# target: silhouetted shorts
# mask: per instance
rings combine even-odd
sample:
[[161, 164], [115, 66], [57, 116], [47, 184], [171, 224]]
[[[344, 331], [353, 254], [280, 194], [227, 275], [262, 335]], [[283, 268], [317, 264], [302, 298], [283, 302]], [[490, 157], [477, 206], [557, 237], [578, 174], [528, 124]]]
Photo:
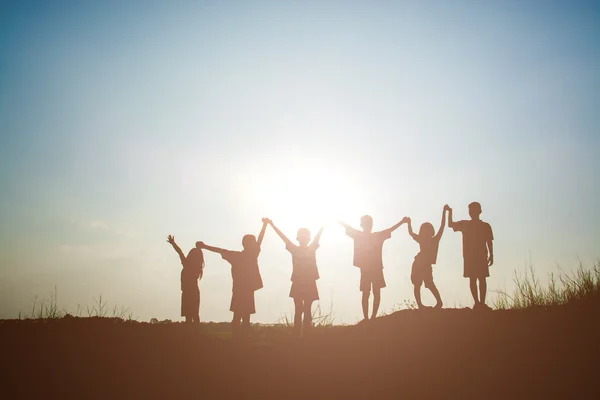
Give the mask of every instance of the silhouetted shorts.
[[361, 292], [369, 291], [377, 289], [386, 288], [386, 283], [384, 277], [382, 268], [361, 268], [360, 289]]
[[319, 299], [318, 291], [316, 281], [301, 283], [293, 282], [291, 288], [290, 292], [289, 297], [300, 300], [309, 301], [314, 301]]
[[182, 290], [181, 311], [181, 316], [188, 317], [197, 317], [199, 314], [200, 296], [200, 292], [198, 287], [194, 288], [187, 288], [184, 290]]
[[473, 261], [469, 261], [465, 260], [464, 265], [464, 272], [463, 276], [467, 278], [485, 278], [489, 277], [489, 268], [487, 260]]
[[233, 291], [231, 303], [230, 307], [230, 311], [240, 314], [255, 314], [255, 305], [254, 290], [245, 290], [237, 290]]
[[424, 284], [426, 288], [430, 288], [434, 286], [432, 271], [432, 264], [424, 263], [416, 259], [415, 260], [412, 265], [411, 276], [411, 281], [413, 285], [418, 286]]

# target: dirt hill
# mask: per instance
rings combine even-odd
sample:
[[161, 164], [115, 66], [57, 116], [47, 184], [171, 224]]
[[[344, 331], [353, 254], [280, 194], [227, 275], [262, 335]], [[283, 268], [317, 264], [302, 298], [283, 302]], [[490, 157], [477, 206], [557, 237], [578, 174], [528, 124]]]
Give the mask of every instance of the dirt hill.
[[292, 340], [289, 331], [280, 327], [255, 327], [255, 336], [251, 343], [238, 343], [231, 340], [228, 324], [202, 324], [199, 332], [179, 323], [151, 324], [103, 318], [66, 318], [50, 320], [5, 320], [0, 323], [2, 398], [191, 398], [214, 399], [310, 399], [491, 398], [505, 399], [524, 398], [598, 398], [598, 366], [600, 358], [600, 314], [597, 308], [562, 307], [545, 310], [475, 312], [470, 310], [451, 310], [401, 311], [367, 324], [315, 329], [312, 337], [299, 341]]

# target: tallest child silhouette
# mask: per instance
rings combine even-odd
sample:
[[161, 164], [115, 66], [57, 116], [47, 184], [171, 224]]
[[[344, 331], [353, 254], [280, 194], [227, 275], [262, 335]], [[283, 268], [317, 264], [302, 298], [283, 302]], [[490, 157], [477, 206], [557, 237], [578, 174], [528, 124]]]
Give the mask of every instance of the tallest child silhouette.
[[360, 289], [362, 293], [362, 309], [365, 322], [369, 320], [368, 314], [370, 293], [372, 287], [373, 295], [373, 309], [371, 319], [375, 319], [377, 314], [380, 303], [380, 289], [385, 287], [386, 284], [383, 273], [382, 248], [385, 241], [390, 238], [392, 232], [408, 221], [406, 216], [397, 224], [385, 230], [377, 232], [372, 232], [373, 221], [371, 216], [366, 215], [361, 218], [361, 227], [364, 230], [360, 231], [341, 221], [338, 222], [346, 229], [346, 234], [354, 240], [354, 266], [360, 268], [361, 274], [360, 285]]
[[[482, 212], [480, 203], [474, 202], [468, 205], [470, 220], [453, 221], [452, 209], [448, 208], [448, 226], [458, 232], [462, 232], [463, 238], [464, 277], [469, 278], [470, 282], [470, 288], [474, 301], [474, 309], [490, 309], [485, 303], [487, 288], [487, 284], [486, 280], [489, 275], [489, 267], [494, 263], [493, 252], [493, 235], [491, 225], [479, 219]], [[477, 283], [479, 283], [479, 297], [478, 294]]]

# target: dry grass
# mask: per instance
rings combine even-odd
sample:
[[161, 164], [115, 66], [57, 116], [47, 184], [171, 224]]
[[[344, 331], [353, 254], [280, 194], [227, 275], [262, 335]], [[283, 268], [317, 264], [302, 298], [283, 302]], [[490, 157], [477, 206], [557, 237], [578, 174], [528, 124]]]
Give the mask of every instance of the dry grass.
[[598, 304], [600, 300], [600, 261], [590, 269], [585, 268], [581, 263], [577, 269], [569, 275], [559, 270], [558, 274], [550, 273], [548, 286], [542, 286], [531, 265], [524, 275], [515, 274], [514, 280], [515, 286], [515, 291], [511, 294], [504, 291], [498, 291], [499, 297], [494, 303], [494, 307], [501, 310], [514, 309], [519, 310], [531, 308], [544, 308], [568, 304], [579, 304], [583, 303]]

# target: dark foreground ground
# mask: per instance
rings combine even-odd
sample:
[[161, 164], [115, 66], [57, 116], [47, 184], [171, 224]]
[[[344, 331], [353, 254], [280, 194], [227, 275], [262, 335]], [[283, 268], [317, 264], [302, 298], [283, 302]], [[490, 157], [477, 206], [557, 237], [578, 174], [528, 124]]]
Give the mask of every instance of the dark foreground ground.
[[289, 332], [281, 328], [259, 328], [252, 344], [232, 343], [226, 324], [203, 324], [200, 334], [181, 324], [150, 324], [98, 318], [0, 322], [0, 339], [1, 351], [0, 398], [78, 398], [307, 399], [344, 399], [459, 398], [463, 399], [600, 398], [600, 314], [598, 308], [565, 307], [551, 310], [473, 312], [469, 310], [401, 311], [366, 325], [317, 329], [311, 339], [300, 342], [289, 341]]

